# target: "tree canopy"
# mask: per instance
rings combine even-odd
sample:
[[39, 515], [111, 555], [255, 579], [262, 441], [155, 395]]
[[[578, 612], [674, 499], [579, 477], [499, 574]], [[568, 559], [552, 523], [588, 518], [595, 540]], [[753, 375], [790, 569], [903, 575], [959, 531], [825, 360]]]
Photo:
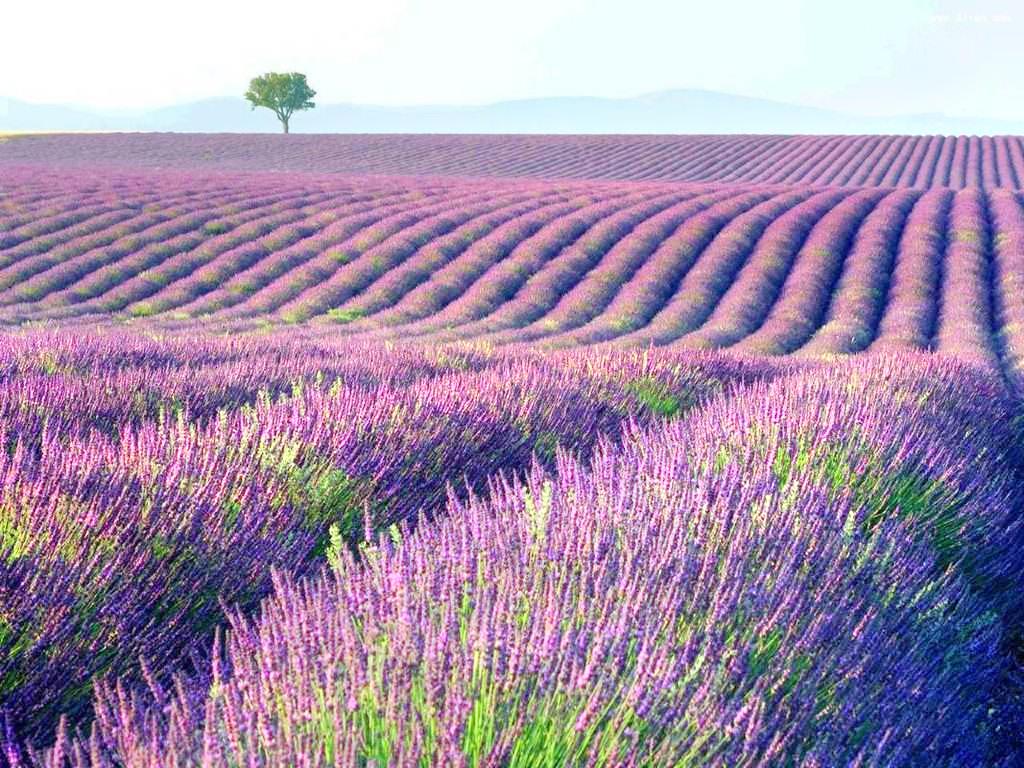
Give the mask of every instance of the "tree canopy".
[[277, 73], [271, 72], [252, 79], [244, 97], [252, 103], [252, 108], [265, 107], [274, 112], [282, 124], [284, 133], [289, 133], [289, 122], [293, 112], [315, 108], [315, 104], [312, 100], [316, 93], [308, 84], [305, 75], [300, 73]]

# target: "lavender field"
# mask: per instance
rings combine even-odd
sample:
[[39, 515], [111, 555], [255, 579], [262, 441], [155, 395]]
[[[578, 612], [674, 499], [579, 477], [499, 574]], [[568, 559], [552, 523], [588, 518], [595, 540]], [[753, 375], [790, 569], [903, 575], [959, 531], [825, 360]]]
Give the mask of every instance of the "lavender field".
[[294, 135], [285, 140], [275, 135], [204, 134], [109, 134], [48, 135], [14, 136], [0, 144], [0, 166], [58, 164], [64, 167], [138, 167], [187, 170], [273, 171], [491, 177], [561, 178], [698, 182], [716, 181], [851, 186], [983, 188], [1024, 186], [1024, 139], [1017, 136], [959, 136], [799, 135], [418, 135], [356, 134]]
[[40, 135], [0, 141], [0, 767], [226, 766], [1014, 766], [1024, 764], [1024, 206], [1022, 145], [1016, 137], [408, 137]]

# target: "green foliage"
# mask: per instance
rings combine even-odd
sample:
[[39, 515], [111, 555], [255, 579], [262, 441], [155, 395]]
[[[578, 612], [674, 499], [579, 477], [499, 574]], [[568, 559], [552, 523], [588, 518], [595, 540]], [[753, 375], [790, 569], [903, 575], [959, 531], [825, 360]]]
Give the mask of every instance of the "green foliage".
[[971, 244], [979, 244], [982, 239], [981, 235], [978, 231], [971, 229], [957, 229], [953, 230], [951, 239], [955, 242], [959, 242]]
[[296, 497], [304, 507], [306, 525], [313, 529], [320, 529], [329, 522], [337, 524], [342, 535], [353, 540], [361, 528], [363, 515], [363, 486], [340, 469], [333, 467], [303, 467], [292, 479], [300, 485]]
[[533, 553], [536, 557], [546, 540], [548, 520], [550, 516], [552, 497], [552, 486], [550, 481], [545, 481], [541, 491], [541, 497], [538, 504], [528, 490], [524, 492], [524, 497], [526, 517], [530, 528]]
[[554, 459], [559, 441], [557, 433], [545, 429], [537, 434], [534, 444], [534, 450], [539, 457], [549, 461]]
[[217, 235], [225, 233], [229, 230], [229, 226], [224, 222], [217, 222], [209, 222], [205, 224], [203, 230], [208, 235]]
[[414, 711], [418, 718], [418, 728], [421, 735], [423, 746], [422, 755], [419, 762], [420, 768], [431, 768], [434, 763], [433, 758], [437, 750], [440, 725], [436, 706], [428, 698], [426, 689], [422, 675], [418, 673], [413, 680], [410, 691], [410, 699]]
[[716, 474], [720, 474], [726, 467], [729, 463], [732, 457], [730, 450], [724, 445], [723, 445], [718, 448], [714, 458], [713, 470]]
[[960, 501], [940, 482], [909, 472], [900, 472], [890, 475], [869, 475], [863, 478], [857, 489], [857, 494], [869, 510], [867, 525], [873, 527], [886, 518], [894, 514], [915, 519], [926, 523], [932, 545], [937, 553], [941, 567], [962, 560], [961, 565], [969, 575], [972, 565], [965, 559], [960, 537], [964, 523], [960, 514]]
[[157, 560], [163, 560], [170, 556], [173, 552], [173, 547], [166, 537], [159, 535], [155, 535], [150, 542], [150, 551]]
[[[371, 487], [369, 482], [351, 476], [325, 458], [317, 455], [298, 440], [273, 439], [246, 446], [243, 450], [251, 450], [261, 468], [270, 471], [283, 482], [272, 503], [279, 505], [287, 504], [301, 514], [304, 528], [322, 537], [309, 556], [315, 559], [323, 557], [333, 566], [340, 564], [340, 548], [346, 544], [357, 549], [364, 533], [364, 518], [371, 510], [380, 513], [382, 509], [371, 504]], [[223, 509], [225, 525], [233, 521], [240, 511], [233, 508], [230, 498]]]
[[383, 714], [373, 690], [370, 686], [365, 686], [359, 697], [359, 706], [354, 716], [359, 724], [363, 740], [360, 752], [366, 766], [390, 766], [393, 745], [397, 743], [398, 736], [396, 727]]
[[13, 628], [7, 620], [2, 616], [0, 616], [0, 647], [3, 647], [9, 640], [13, 638]]
[[330, 524], [328, 535], [329, 542], [325, 553], [329, 566], [335, 571], [340, 570], [342, 563], [342, 557], [344, 549], [346, 545], [346, 540], [342, 533], [341, 526], [336, 522]]
[[[298, 724], [298, 730], [312, 735], [318, 748], [314, 753], [323, 756], [325, 765], [334, 765], [336, 748], [337, 731], [329, 702], [324, 690], [319, 685], [313, 683], [313, 693], [317, 703], [316, 708], [311, 712], [309, 720], [305, 723]], [[210, 699], [215, 698], [215, 693], [211, 690]]]
[[461, 597], [458, 612], [460, 643], [465, 648], [468, 644], [470, 622], [473, 612], [473, 602], [469, 586], [464, 586], [463, 593]]
[[483, 663], [479, 651], [474, 661], [472, 686], [474, 690], [473, 703], [463, 731], [462, 749], [468, 764], [474, 768], [483, 764], [493, 747], [498, 730], [498, 695], [497, 686], [491, 674]]
[[239, 516], [242, 510], [242, 505], [240, 501], [234, 498], [229, 498], [224, 501], [221, 508], [222, 518], [222, 526], [225, 532], [230, 532], [235, 528]]
[[[780, 485], [786, 485], [794, 472], [801, 472], [810, 467], [833, 493], [852, 493], [853, 508], [865, 511], [863, 526], [869, 532], [894, 515], [904, 519], [913, 519], [923, 526], [936, 552], [941, 568], [957, 561], [970, 578], [973, 566], [966, 558], [961, 539], [965, 523], [961, 514], [962, 500], [941, 481], [907, 468], [893, 471], [884, 466], [884, 461], [876, 459], [856, 461], [860, 451], [855, 444], [811, 446], [810, 441], [801, 440], [795, 454], [780, 445], [772, 462], [772, 469]], [[846, 520], [845, 531], [852, 533], [853, 520]]]
[[258, 287], [257, 285], [250, 281], [243, 281], [235, 285], [229, 286], [226, 289], [231, 293], [240, 296], [247, 296], [255, 293]]
[[52, 351], [46, 350], [39, 354], [38, 365], [40, 370], [47, 375], [56, 375], [64, 370], [56, 356]]
[[271, 72], [252, 79], [244, 97], [251, 103], [252, 109], [263, 107], [270, 109], [282, 123], [284, 133], [289, 133], [289, 120], [294, 112], [314, 108], [315, 104], [312, 100], [316, 93], [307, 83], [305, 75], [300, 73], [277, 73]]
[[333, 321], [342, 324], [350, 323], [361, 318], [365, 315], [365, 311], [358, 309], [347, 309], [335, 308], [327, 311], [327, 317]]
[[509, 768], [557, 768], [580, 765], [612, 766], [622, 764], [637, 743], [643, 739], [648, 726], [631, 708], [618, 702], [609, 702], [581, 720], [587, 708], [586, 700], [559, 692], [547, 698], [538, 706], [531, 720], [527, 722], [512, 746], [508, 762]]
[[690, 404], [685, 402], [679, 397], [672, 393], [668, 386], [652, 377], [645, 377], [634, 381], [626, 385], [627, 391], [633, 394], [639, 403], [655, 415], [666, 418], [672, 418], [681, 414]]
[[20, 510], [9, 502], [0, 506], [0, 561], [5, 561], [12, 563], [30, 552], [31, 536], [28, 526], [28, 517], [27, 510]]
[[109, 537], [90, 534], [81, 520], [81, 505], [71, 496], [61, 494], [57, 497], [53, 512], [53, 519], [57, 523], [59, 534], [55, 541], [45, 547], [41, 545], [41, 539], [33, 535], [30, 512], [27, 502], [15, 503], [9, 501], [0, 504], [0, 562], [6, 561], [11, 562], [30, 555], [51, 559], [57, 557], [69, 562], [74, 562], [87, 553], [92, 554], [110, 555], [115, 545]]
[[569, 723], [562, 722], [562, 718], [555, 716], [547, 706], [526, 725], [512, 746], [509, 764], [510, 768], [553, 768], [571, 764], [569, 760], [574, 751], [575, 743], [579, 738]]
[[143, 302], [128, 308], [128, 313], [134, 317], [148, 317], [156, 314], [156, 309], [153, 305]]
[[776, 655], [781, 646], [782, 634], [778, 628], [774, 628], [767, 634], [757, 638], [754, 644], [749, 663], [750, 674], [756, 678], [767, 671], [772, 660]]

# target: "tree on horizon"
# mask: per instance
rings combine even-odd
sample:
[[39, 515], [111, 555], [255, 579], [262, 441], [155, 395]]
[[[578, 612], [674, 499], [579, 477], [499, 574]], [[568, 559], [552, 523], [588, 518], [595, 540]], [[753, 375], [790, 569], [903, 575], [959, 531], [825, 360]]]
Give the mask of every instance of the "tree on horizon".
[[316, 93], [308, 84], [305, 75], [297, 72], [287, 73], [270, 72], [252, 79], [244, 97], [251, 102], [253, 111], [258, 107], [264, 107], [273, 111], [282, 124], [284, 133], [289, 134], [289, 121], [294, 112], [314, 108], [315, 104], [312, 100]]

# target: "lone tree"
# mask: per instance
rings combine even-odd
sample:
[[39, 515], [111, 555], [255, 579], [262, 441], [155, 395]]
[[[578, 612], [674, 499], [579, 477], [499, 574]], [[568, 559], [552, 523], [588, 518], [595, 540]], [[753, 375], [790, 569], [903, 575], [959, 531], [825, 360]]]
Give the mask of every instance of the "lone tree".
[[268, 73], [252, 79], [245, 97], [252, 105], [253, 111], [257, 107], [265, 107], [273, 111], [281, 122], [285, 134], [289, 133], [289, 120], [294, 112], [314, 108], [316, 104], [311, 100], [317, 93], [307, 85], [305, 74], [296, 73]]

